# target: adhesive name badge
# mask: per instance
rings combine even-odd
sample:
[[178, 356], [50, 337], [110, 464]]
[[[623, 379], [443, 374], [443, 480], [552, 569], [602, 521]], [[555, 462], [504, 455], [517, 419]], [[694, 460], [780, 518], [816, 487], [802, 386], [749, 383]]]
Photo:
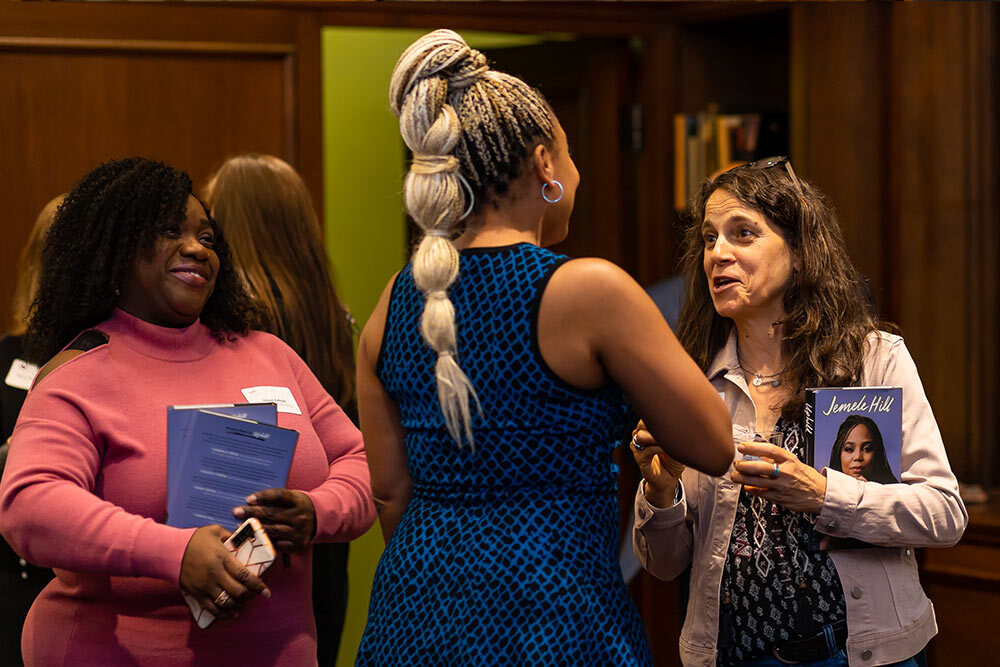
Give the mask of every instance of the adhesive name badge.
[[19, 389], [27, 391], [31, 386], [39, 370], [38, 366], [20, 359], [15, 359], [12, 363], [5, 379], [5, 383], [10, 386]]
[[293, 396], [291, 391], [287, 387], [269, 386], [260, 386], [256, 387], [245, 388], [241, 390], [248, 402], [255, 403], [275, 403], [277, 406], [277, 412], [281, 412], [299, 415], [303, 414], [302, 413]]

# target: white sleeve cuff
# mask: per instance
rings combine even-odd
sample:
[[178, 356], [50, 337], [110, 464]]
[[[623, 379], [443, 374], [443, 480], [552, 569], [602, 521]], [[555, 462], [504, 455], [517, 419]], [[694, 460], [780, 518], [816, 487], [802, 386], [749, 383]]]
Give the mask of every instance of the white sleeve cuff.
[[648, 523], [653, 522], [657, 524], [670, 524], [683, 523], [686, 515], [686, 500], [682, 482], [678, 481], [673, 505], [666, 508], [660, 508], [649, 503], [645, 495], [645, 481], [643, 478], [638, 486], [635, 503], [636, 523], [637, 528], [641, 527]]

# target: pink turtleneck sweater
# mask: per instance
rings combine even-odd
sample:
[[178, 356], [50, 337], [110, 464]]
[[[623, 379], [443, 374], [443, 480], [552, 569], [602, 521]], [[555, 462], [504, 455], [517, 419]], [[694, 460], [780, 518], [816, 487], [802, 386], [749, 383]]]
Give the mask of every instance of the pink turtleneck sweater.
[[258, 665], [299, 666], [316, 664], [315, 630], [311, 604], [311, 549], [293, 555], [288, 569], [278, 561], [264, 576], [274, 596], [255, 599], [237, 619], [217, 622], [204, 631], [196, 627], [178, 587], [181, 559], [194, 530], [164, 526], [166, 502], [166, 414], [168, 405], [247, 402], [240, 390], [260, 386], [288, 387], [303, 414], [278, 413], [278, 425], [300, 431], [287, 486], [307, 492], [317, 509], [317, 541], [346, 541], [361, 535], [375, 520], [362, 436], [322, 387], [301, 359], [278, 338], [258, 331], [220, 344], [200, 322], [183, 329], [160, 328], [116, 310], [110, 319], [96, 327], [109, 335], [111, 341], [58, 366], [29, 393], [15, 430], [0, 490], [0, 530], [16, 551], [35, 564], [55, 568], [57, 576], [36, 600], [25, 624], [21, 643], [27, 667], [61, 665]]

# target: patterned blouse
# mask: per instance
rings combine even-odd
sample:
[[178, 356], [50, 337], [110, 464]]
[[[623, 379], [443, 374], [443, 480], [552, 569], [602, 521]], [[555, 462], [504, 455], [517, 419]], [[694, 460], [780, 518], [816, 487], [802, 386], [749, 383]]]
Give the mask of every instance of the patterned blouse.
[[[846, 606], [839, 577], [827, 552], [819, 549], [820, 536], [814, 530], [815, 515], [795, 512], [741, 490], [722, 581], [717, 665], [726, 667], [772, 655], [773, 646], [800, 636], [809, 636], [821, 631], [822, 626], [846, 618]], [[780, 420], [775, 428], [784, 433], [784, 446], [801, 460], [805, 460], [805, 444], [800, 423]]]

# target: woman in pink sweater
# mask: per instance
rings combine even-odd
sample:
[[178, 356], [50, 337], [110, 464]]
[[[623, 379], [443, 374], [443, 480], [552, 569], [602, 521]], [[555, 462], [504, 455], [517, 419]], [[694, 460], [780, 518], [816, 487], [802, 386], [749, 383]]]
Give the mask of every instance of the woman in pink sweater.
[[[57, 576], [36, 601], [25, 624], [21, 642], [26, 665], [170, 665], [219, 664], [316, 665], [316, 638], [311, 606], [311, 543], [351, 540], [373, 524], [374, 514], [361, 435], [296, 354], [276, 337], [253, 330], [261, 315], [234, 274], [224, 237], [200, 202], [192, 195], [190, 178], [164, 165], [136, 158], [101, 165], [77, 184], [57, 213], [43, 256], [43, 271], [28, 333], [27, 353], [38, 361], [48, 360], [26, 401], [14, 434], [0, 492], [0, 532], [30, 562], [55, 568]], [[300, 433], [286, 489], [261, 490], [234, 511], [234, 517], [258, 516], [279, 549], [289, 555], [264, 574], [267, 585], [241, 567], [221, 544], [229, 533], [219, 525], [186, 530], [166, 526], [166, 409], [168, 405], [247, 402], [254, 390], [279, 401], [278, 425]], [[204, 631], [196, 626], [181, 593], [187, 592], [221, 619]]]

